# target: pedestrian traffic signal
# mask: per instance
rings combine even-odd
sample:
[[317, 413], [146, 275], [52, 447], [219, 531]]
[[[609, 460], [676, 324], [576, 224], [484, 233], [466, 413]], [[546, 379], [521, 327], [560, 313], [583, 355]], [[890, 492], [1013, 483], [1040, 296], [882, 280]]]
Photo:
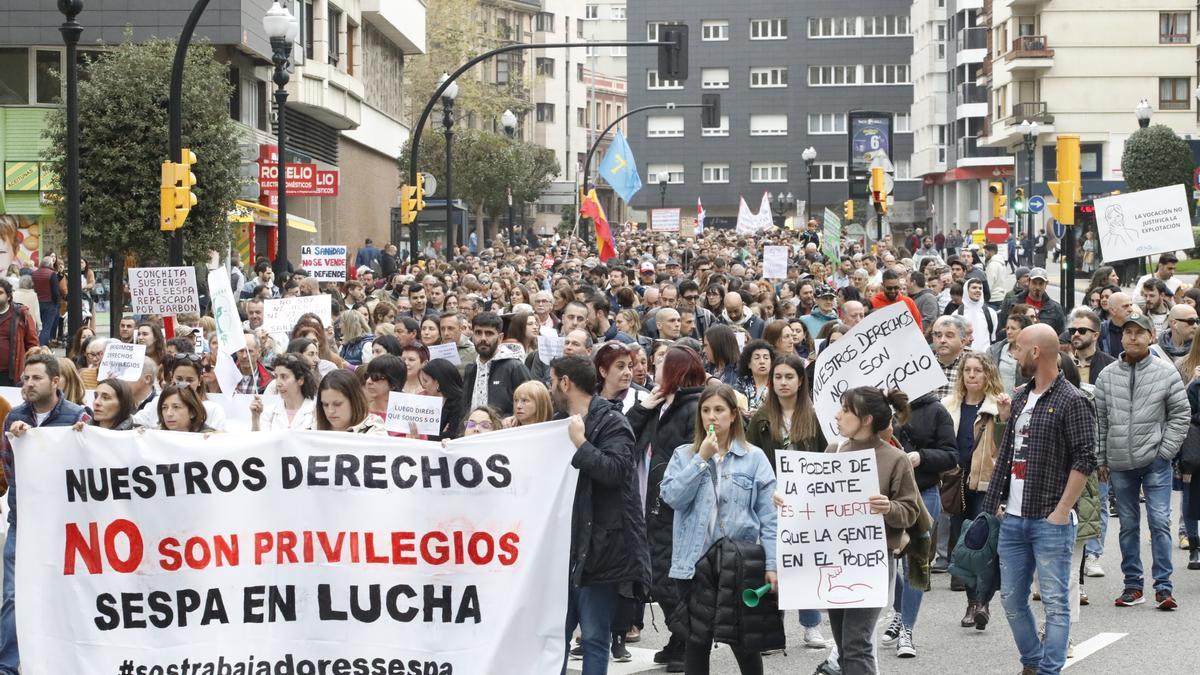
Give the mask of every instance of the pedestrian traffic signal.
[[844, 202], [843, 214], [846, 222], [852, 222], [854, 218], [854, 201], [851, 199], [849, 199]]
[[994, 181], [989, 183], [989, 191], [992, 196], [992, 217], [1003, 219], [1007, 211], [1007, 199], [1005, 195], [1005, 190], [1004, 183], [999, 181]]
[[414, 195], [414, 212], [418, 213], [425, 208], [424, 195], [425, 197], [425, 188], [424, 173], [418, 173], [416, 177], [416, 187]]
[[658, 76], [660, 80], [673, 80], [681, 83], [686, 81], [688, 73], [688, 26], [684, 24], [670, 24], [658, 26], [659, 47], [658, 52]]
[[191, 167], [197, 162], [196, 154], [186, 148], [181, 151], [180, 163], [164, 162], [161, 166], [160, 201], [160, 231], [174, 231], [182, 228], [191, 209], [199, 202], [192, 190], [197, 181]]
[[1026, 209], [1025, 189], [1018, 187], [1015, 191], [1013, 203], [1013, 210], [1017, 213], [1024, 213]]
[[883, 167], [873, 167], [871, 170], [871, 186], [872, 200], [875, 206], [877, 213], [881, 215], [886, 215], [887, 209], [887, 199], [886, 176], [885, 171]]
[[402, 185], [400, 191], [401, 224], [407, 225], [414, 222], [417, 214], [416, 201], [417, 186]]

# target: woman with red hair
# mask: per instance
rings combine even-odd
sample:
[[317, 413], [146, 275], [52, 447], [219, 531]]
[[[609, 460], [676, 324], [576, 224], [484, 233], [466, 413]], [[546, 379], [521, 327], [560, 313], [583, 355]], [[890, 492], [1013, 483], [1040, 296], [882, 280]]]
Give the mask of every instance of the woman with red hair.
[[[652, 594], [667, 616], [672, 616], [679, 599], [676, 585], [669, 577], [672, 549], [673, 509], [660, 499], [660, 485], [675, 449], [694, 440], [698, 400], [708, 378], [701, 357], [692, 348], [677, 345], [669, 347], [657, 372], [657, 385], [647, 398], [633, 405], [626, 413], [636, 438], [635, 451], [645, 458], [643, 468], [647, 534], [651, 558]], [[670, 641], [656, 661], [669, 663], [669, 672], [681, 672], [684, 656], [685, 636], [672, 634]], [[670, 670], [671, 665], [681, 670]]]

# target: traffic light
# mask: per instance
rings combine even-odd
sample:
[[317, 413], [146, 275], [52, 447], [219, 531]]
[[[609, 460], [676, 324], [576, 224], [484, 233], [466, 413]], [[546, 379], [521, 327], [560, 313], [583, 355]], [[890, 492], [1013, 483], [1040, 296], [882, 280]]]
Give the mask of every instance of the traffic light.
[[191, 168], [197, 161], [196, 155], [189, 149], [184, 148], [181, 152], [180, 163], [164, 162], [161, 166], [160, 199], [160, 231], [173, 231], [182, 228], [192, 207], [196, 205], [198, 200], [192, 189], [197, 180]]
[[1024, 188], [1017, 187], [1015, 191], [1013, 202], [1013, 210], [1017, 213], [1024, 213], [1026, 209], [1026, 201]]
[[1076, 202], [1081, 199], [1081, 176], [1079, 136], [1063, 134], [1057, 137], [1057, 181], [1046, 184], [1058, 203], [1046, 207], [1054, 218], [1065, 225], [1075, 225]]
[[400, 197], [401, 223], [405, 225], [411, 224], [415, 220], [418, 210], [416, 206], [417, 201], [416, 196], [418, 188], [414, 186], [402, 185], [400, 189], [401, 193]]
[[994, 181], [989, 183], [989, 192], [991, 193], [993, 205], [992, 214], [992, 218], [1004, 218], [1007, 210], [1007, 199], [1005, 195], [1004, 182]]
[[721, 98], [719, 94], [702, 94], [702, 128], [707, 129], [716, 129], [720, 127], [721, 109]]
[[847, 199], [844, 203], [843, 215], [847, 223], [854, 221], [854, 201], [851, 199]]
[[660, 45], [658, 49], [658, 76], [660, 80], [672, 80], [680, 82], [686, 81], [688, 73], [688, 26], [684, 24], [671, 24], [658, 26], [658, 33]]
[[872, 197], [877, 213], [882, 215], [886, 215], [887, 209], [886, 175], [883, 167], [873, 167], [871, 170], [871, 189]]

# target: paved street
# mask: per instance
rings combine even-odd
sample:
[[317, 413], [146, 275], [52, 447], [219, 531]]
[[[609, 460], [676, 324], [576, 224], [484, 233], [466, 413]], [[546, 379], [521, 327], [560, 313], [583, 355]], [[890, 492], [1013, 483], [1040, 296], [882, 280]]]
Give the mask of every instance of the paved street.
[[[1147, 604], [1131, 608], [1116, 608], [1112, 603], [1121, 590], [1120, 557], [1116, 534], [1118, 527], [1116, 518], [1111, 518], [1103, 566], [1108, 576], [1086, 579], [1085, 589], [1093, 604], [1081, 608], [1081, 622], [1071, 627], [1076, 656], [1066, 664], [1071, 675], [1154, 672], [1158, 675], [1195, 673], [1199, 670], [1193, 654], [1200, 611], [1200, 571], [1186, 570], [1187, 552], [1174, 547], [1175, 589], [1181, 608], [1173, 612], [1160, 612], [1152, 607], [1152, 594]], [[914, 634], [919, 657], [899, 660], [891, 647], [880, 647], [881, 674], [969, 673], [973, 675], [1010, 674], [1020, 673], [1018, 656], [997, 595], [991, 606], [994, 620], [985, 632], [958, 627], [965, 607], [965, 595], [949, 591], [949, 576], [935, 575], [933, 590], [926, 595]], [[809, 675], [823, 659], [825, 652], [804, 649], [801, 628], [793, 611], [786, 621], [788, 652], [764, 657], [766, 674]], [[615, 675], [666, 671], [653, 665], [652, 654], [666, 643], [664, 634], [650, 625], [649, 614], [642, 641], [630, 648], [635, 660], [628, 664], [613, 664], [608, 673]], [[735, 674], [739, 672], [728, 648], [718, 647], [713, 655], [713, 674]], [[1143, 521], [1143, 565], [1148, 569], [1151, 560]], [[821, 628], [827, 640], [831, 640], [827, 622]], [[1034, 603], [1035, 613], [1040, 614], [1038, 603]], [[1176, 494], [1172, 507], [1179, 506]]]

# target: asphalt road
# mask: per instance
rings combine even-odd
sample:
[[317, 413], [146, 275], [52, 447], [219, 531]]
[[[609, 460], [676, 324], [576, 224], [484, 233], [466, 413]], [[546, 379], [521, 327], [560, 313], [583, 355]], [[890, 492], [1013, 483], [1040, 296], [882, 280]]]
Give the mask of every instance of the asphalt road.
[[[1112, 517], [1102, 564], [1107, 574], [1104, 578], [1087, 578], [1084, 588], [1092, 604], [1081, 608], [1080, 622], [1072, 626], [1071, 634], [1076, 656], [1066, 663], [1071, 675], [1127, 673], [1194, 674], [1200, 671], [1193, 649], [1198, 645], [1197, 620], [1200, 615], [1200, 571], [1186, 570], [1187, 552], [1173, 547], [1175, 593], [1181, 607], [1173, 612], [1154, 610], [1152, 590], [1148, 603], [1132, 608], [1116, 608], [1112, 602], [1122, 591], [1116, 517]], [[966, 605], [964, 594], [950, 591], [948, 575], [934, 575], [933, 590], [926, 594], [914, 634], [918, 657], [910, 659], [896, 658], [894, 648], [879, 646], [880, 674], [968, 673], [972, 675], [1017, 674], [1022, 668], [997, 594], [991, 606], [993, 620], [985, 632], [958, 626]], [[805, 649], [797, 616], [789, 611], [785, 620], [789, 648], [786, 652], [763, 657], [766, 674], [809, 675], [824, 658], [826, 652]], [[626, 664], [610, 664], [610, 675], [665, 672], [665, 668], [653, 665], [652, 654], [666, 643], [660, 614], [655, 607], [658, 629], [651, 625], [649, 610], [641, 642], [629, 646], [635, 660]], [[729, 649], [719, 646], [713, 652], [712, 674], [735, 674], [739, 672]], [[1148, 573], [1151, 560], [1143, 515], [1142, 540], [1143, 564]], [[832, 641], [826, 620], [821, 627], [826, 640]], [[1034, 603], [1035, 615], [1041, 616], [1039, 603]], [[578, 669], [580, 662], [572, 660], [571, 667]], [[1176, 495], [1172, 508], [1179, 507]]]

